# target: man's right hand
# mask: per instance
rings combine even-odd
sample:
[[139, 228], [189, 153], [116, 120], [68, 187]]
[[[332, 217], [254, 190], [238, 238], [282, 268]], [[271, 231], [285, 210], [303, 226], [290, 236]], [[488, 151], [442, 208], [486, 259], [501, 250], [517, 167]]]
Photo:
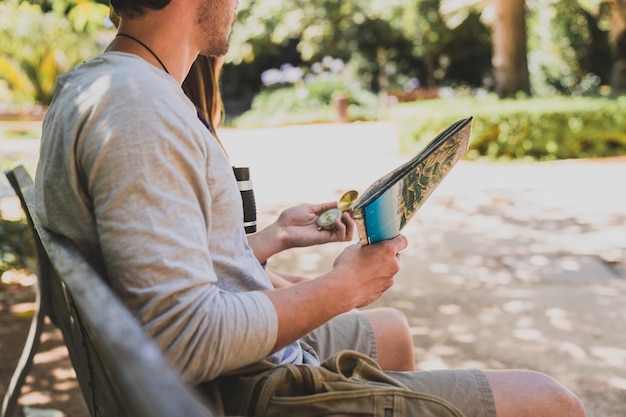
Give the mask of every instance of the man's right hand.
[[333, 272], [338, 273], [338, 279], [344, 280], [348, 286], [347, 290], [356, 298], [354, 307], [364, 307], [379, 298], [393, 283], [394, 277], [400, 269], [400, 252], [406, 248], [408, 244], [407, 240], [402, 234], [392, 239], [365, 246], [352, 245], [346, 248], [335, 260]]
[[369, 304], [381, 296], [393, 284], [393, 280], [400, 267], [399, 253], [408, 246], [407, 240], [402, 234], [392, 239], [363, 247], [352, 245], [346, 248], [336, 259], [332, 270], [318, 278], [307, 280], [299, 284], [265, 292], [275, 306], [278, 319], [278, 333], [273, 352], [296, 340], [340, 314]]

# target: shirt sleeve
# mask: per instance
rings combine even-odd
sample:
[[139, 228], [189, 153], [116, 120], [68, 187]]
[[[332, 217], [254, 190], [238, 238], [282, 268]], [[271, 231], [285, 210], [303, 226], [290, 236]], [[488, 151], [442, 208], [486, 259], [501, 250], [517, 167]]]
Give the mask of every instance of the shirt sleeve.
[[[230, 170], [226, 157], [211, 156], [219, 147], [212, 148], [207, 144], [206, 133], [189, 126], [189, 115], [164, 102], [150, 105], [169, 111], [167, 119], [155, 117], [152, 110], [135, 111], [132, 103], [83, 126], [76, 150], [79, 167], [91, 200], [101, 252], [112, 286], [188, 381], [195, 383], [212, 379], [223, 373], [254, 362], [267, 356], [275, 341], [278, 327], [276, 313], [270, 299], [260, 291], [228, 292], [220, 288], [209, 248], [215, 200], [207, 180], [208, 163], [222, 164]], [[110, 119], [129, 120], [126, 124], [117, 123], [115, 130], [111, 129]]]

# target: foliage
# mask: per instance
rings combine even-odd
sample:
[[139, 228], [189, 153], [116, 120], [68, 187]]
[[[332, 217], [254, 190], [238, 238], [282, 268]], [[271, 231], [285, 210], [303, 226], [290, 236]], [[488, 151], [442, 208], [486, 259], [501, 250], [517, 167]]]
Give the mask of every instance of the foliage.
[[608, 84], [612, 60], [608, 36], [608, 8], [605, 2], [600, 3], [596, 9], [583, 8], [577, 0], [535, 0], [529, 25], [534, 29], [529, 32], [530, 53], [529, 62], [532, 76], [533, 92], [545, 96], [557, 93], [569, 95], [591, 94], [597, 92], [600, 86]]
[[403, 148], [408, 151], [422, 146], [439, 131], [456, 120], [470, 115], [474, 117], [472, 140], [467, 158], [471, 159], [488, 158], [494, 160], [510, 160], [514, 159], [547, 160], [578, 158], [590, 158], [626, 155], [626, 114], [618, 110], [626, 105], [626, 97], [614, 99], [604, 98], [556, 98], [509, 100], [500, 100], [490, 97], [485, 99], [470, 98], [450, 100], [440, 100], [400, 105], [392, 113], [392, 119], [398, 126]]
[[108, 0], [20, 0], [40, 7], [43, 13], [53, 12], [59, 16], [64, 16], [69, 20], [73, 30], [78, 33], [85, 32], [94, 34], [101, 30], [105, 22], [105, 16], [109, 14]]
[[[241, 2], [231, 36], [231, 48], [226, 58], [222, 86], [227, 115], [236, 116], [248, 109], [254, 95], [264, 88], [258, 74], [287, 63], [305, 70], [328, 55], [343, 60], [351, 69], [349, 83], [357, 83], [376, 94], [381, 90], [406, 91], [422, 86], [461, 86], [493, 88], [491, 60], [490, 0], [285, 0], [257, 0]], [[30, 100], [47, 104], [56, 76], [97, 52], [108, 12], [107, 0], [1, 0], [0, 6], [0, 93], [10, 92], [12, 100]], [[529, 60], [534, 94], [591, 94], [606, 83], [611, 63], [611, 54], [608, 48], [609, 15], [606, 0], [528, 0]]]
[[305, 68], [329, 55], [344, 61], [353, 69], [351, 82], [357, 82], [376, 94], [381, 90], [402, 91], [420, 86], [448, 84], [468, 84], [475, 87], [480, 86], [490, 70], [491, 47], [488, 28], [477, 18], [478, 14], [474, 13], [454, 29], [447, 29], [439, 10], [440, 0], [351, 0], [340, 2], [333, 0], [259, 0], [241, 4], [232, 32], [230, 53], [225, 58], [226, 63], [222, 83], [227, 114], [237, 114], [246, 108], [241, 98], [251, 97], [262, 88], [258, 75], [270, 68], [276, 68], [286, 63]]
[[[98, 52], [98, 46], [93, 36], [95, 14], [99, 16], [101, 28], [104, 24], [104, 12], [108, 13], [108, 8], [86, 0], [76, 1], [77, 5], [69, 11], [70, 20], [54, 10], [44, 13], [39, 5], [13, 0], [0, 2], [0, 80], [4, 80], [13, 94], [13, 100], [19, 102], [32, 101], [48, 105], [53, 92], [57, 76]], [[91, 15], [79, 14], [78, 10]], [[58, 1], [53, 4], [60, 9]]]
[[[449, 42], [444, 45], [443, 51], [447, 57], [447, 63], [445, 70], [444, 85], [468, 85], [472, 87], [482, 87], [491, 85], [492, 73], [491, 61], [492, 49], [490, 30], [480, 19], [480, 14], [472, 11], [451, 33]], [[445, 61], [440, 63], [442, 67]]]
[[235, 119], [232, 124], [237, 127], [259, 127], [305, 123], [332, 122], [337, 121], [337, 100], [341, 97], [347, 98], [349, 104], [348, 113], [350, 120], [376, 120], [378, 112], [378, 100], [377, 96], [363, 89], [357, 84], [346, 84], [338, 78], [323, 78], [308, 82], [304, 82], [293, 85], [270, 89], [262, 92], [255, 97], [250, 110], [240, 117]]
[[32, 269], [35, 261], [35, 252], [31, 234], [25, 220], [24, 219], [15, 221], [2, 219], [0, 215], [0, 276], [4, 272], [11, 269]]
[[[292, 40], [297, 40], [297, 50], [304, 62], [315, 62], [327, 54], [346, 60], [357, 48], [357, 35], [359, 27], [367, 20], [378, 20], [382, 12], [389, 17], [398, 16], [403, 8], [404, 1], [396, 1], [383, 3], [372, 0], [348, 0], [341, 2], [334, 0], [261, 0], [247, 3], [240, 6], [231, 36], [231, 53], [226, 57], [226, 61], [236, 63], [251, 62], [268, 51], [274, 52]], [[395, 36], [392, 32], [385, 36]]]
[[437, 85], [443, 80], [445, 73], [446, 60], [444, 50], [444, 45], [449, 43], [451, 31], [447, 26], [441, 13], [440, 0], [422, 0], [416, 2], [415, 6], [416, 10], [416, 29], [413, 35], [418, 41], [415, 46], [415, 52], [424, 57], [426, 65], [427, 71], [423, 80], [425, 86], [430, 87]]
[[230, 52], [225, 59], [226, 63], [222, 83], [227, 114], [237, 114], [242, 106], [239, 102], [242, 96], [250, 97], [262, 88], [258, 75], [269, 69], [278, 67], [286, 63], [307, 68], [327, 56], [332, 56], [345, 62], [352, 61], [354, 69], [352, 82], [359, 82], [363, 87], [374, 91], [403, 83], [414, 75], [406, 74], [406, 69], [419, 69], [418, 59], [406, 52], [412, 50], [412, 41], [404, 34], [400, 25], [407, 1], [351, 0], [340, 2], [333, 0], [283, 0], [262, 0], [243, 4], [240, 8], [232, 31]]

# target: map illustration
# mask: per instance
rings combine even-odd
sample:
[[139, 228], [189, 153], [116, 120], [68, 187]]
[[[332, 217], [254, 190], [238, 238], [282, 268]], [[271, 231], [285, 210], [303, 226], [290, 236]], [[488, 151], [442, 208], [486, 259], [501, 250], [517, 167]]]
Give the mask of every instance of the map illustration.
[[411, 160], [383, 177], [370, 186], [354, 205], [353, 216], [357, 224], [357, 228], [361, 245], [369, 244], [395, 237], [420, 208], [457, 162], [461, 159], [468, 149], [472, 123], [472, 117], [458, 121], [442, 132], [419, 154]]

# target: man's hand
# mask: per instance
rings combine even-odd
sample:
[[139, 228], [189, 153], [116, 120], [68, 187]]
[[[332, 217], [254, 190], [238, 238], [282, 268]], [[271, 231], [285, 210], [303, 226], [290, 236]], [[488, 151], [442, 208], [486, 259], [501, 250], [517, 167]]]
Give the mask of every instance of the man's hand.
[[341, 219], [336, 221], [333, 227], [329, 230], [319, 230], [316, 222], [319, 215], [323, 212], [329, 209], [336, 208], [336, 202], [332, 202], [318, 205], [304, 204], [289, 208], [282, 212], [275, 223], [280, 229], [282, 234], [281, 239], [284, 243], [286, 248], [303, 247], [332, 242], [351, 241], [355, 227], [355, 223], [348, 213], [344, 212]]
[[336, 201], [322, 204], [304, 204], [289, 208], [283, 211], [275, 222], [266, 228], [254, 234], [248, 236], [248, 242], [260, 263], [266, 260], [271, 256], [284, 250], [296, 247], [304, 247], [333, 242], [343, 242], [351, 240], [355, 229], [355, 223], [348, 213], [344, 212], [341, 219], [336, 221], [333, 228], [329, 230], [319, 230], [316, 220], [321, 213], [337, 206]]
[[402, 234], [392, 239], [362, 247], [354, 245], [348, 247], [335, 259], [333, 273], [338, 274], [338, 278], [344, 281], [347, 286], [346, 290], [356, 297], [355, 307], [362, 307], [369, 304], [381, 296], [393, 283], [393, 278], [400, 268], [400, 252], [406, 248], [408, 244], [407, 240]]
[[283, 347], [306, 334], [336, 316], [357, 307], [363, 307], [378, 299], [393, 283], [394, 276], [400, 269], [399, 252], [406, 248], [407, 240], [402, 234], [393, 239], [362, 247], [355, 245], [348, 246], [336, 259], [332, 271], [317, 278], [304, 281], [299, 284], [265, 292], [275, 306], [279, 322], [279, 330], [274, 351]]

